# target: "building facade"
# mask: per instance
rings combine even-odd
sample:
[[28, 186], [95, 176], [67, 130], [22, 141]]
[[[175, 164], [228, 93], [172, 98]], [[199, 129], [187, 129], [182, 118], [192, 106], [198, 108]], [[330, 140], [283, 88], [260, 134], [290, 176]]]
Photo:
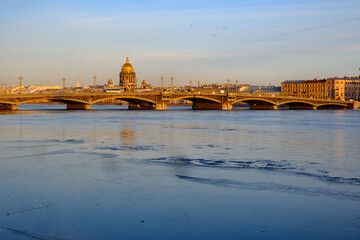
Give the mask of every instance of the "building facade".
[[329, 95], [329, 97], [333, 99], [346, 100], [352, 100], [359, 101], [360, 99], [360, 79], [359, 77], [353, 78], [349, 78], [345, 77], [343, 78], [335, 78], [329, 79], [327, 80]]
[[327, 98], [339, 100], [351, 100], [360, 101], [360, 76], [358, 77], [354, 77], [332, 78], [317, 80], [318, 79], [310, 80], [292, 80], [281, 83], [281, 96], [291, 96], [305, 98]]
[[292, 80], [281, 83], [281, 95], [284, 96], [290, 96], [306, 98], [327, 98], [326, 80], [319, 80], [316, 79], [312, 80]]
[[120, 73], [119, 76], [120, 82], [119, 80], [119, 85], [125, 88], [125, 91], [132, 91], [135, 89], [136, 85], [136, 74], [135, 74], [133, 66], [129, 63], [129, 59], [127, 56], [126, 61], [127, 62], [123, 65]]

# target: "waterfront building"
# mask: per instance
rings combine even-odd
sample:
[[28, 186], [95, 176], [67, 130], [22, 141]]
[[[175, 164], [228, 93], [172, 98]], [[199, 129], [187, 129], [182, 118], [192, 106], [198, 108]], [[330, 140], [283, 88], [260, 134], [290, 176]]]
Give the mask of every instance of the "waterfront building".
[[284, 96], [290, 96], [306, 98], [328, 98], [328, 96], [326, 86], [326, 80], [324, 79], [320, 80], [315, 79], [311, 80], [294, 80], [286, 81], [281, 83], [281, 95]]
[[360, 76], [358, 77], [353, 77], [335, 78], [331, 78], [327, 79], [329, 97], [333, 99], [348, 100], [354, 100], [359, 101], [360, 99]]
[[318, 79], [308, 80], [291, 80], [285, 81], [281, 83], [281, 96], [289, 96], [309, 98], [329, 98], [339, 100], [353, 100], [360, 101], [360, 76], [358, 77], [349, 77], [337, 78], [339, 77], [316, 80]]
[[136, 86], [136, 74], [135, 74], [133, 66], [129, 63], [129, 59], [127, 56], [126, 61], [126, 62], [122, 67], [121, 71], [119, 75], [120, 81], [119, 80], [119, 85], [125, 88], [125, 91], [134, 91], [134, 89]]

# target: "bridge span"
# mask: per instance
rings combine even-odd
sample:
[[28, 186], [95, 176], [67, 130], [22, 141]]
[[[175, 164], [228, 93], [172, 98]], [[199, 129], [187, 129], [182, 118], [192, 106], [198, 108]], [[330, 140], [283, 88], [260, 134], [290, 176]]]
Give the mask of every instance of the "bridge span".
[[235, 104], [245, 103], [249, 105], [251, 110], [275, 110], [282, 106], [286, 105], [291, 109], [358, 109], [360, 106], [360, 102], [354, 101], [345, 101], [326, 99], [302, 98], [277, 96], [273, 95], [269, 96], [245, 93], [213, 93], [191, 92], [175, 92], [154, 91], [150, 92], [123, 92], [119, 93], [99, 92], [65, 93], [39, 94], [4, 94], [0, 95], [0, 110], [14, 110], [18, 109], [18, 105], [27, 104], [44, 101], [49, 101], [60, 102], [66, 104], [68, 109], [74, 109], [78, 110], [82, 109], [87, 110], [91, 109], [91, 105], [113, 99], [118, 99], [129, 103], [129, 109], [140, 110], [152, 109], [157, 110], [166, 110], [169, 102], [173, 100], [183, 99], [191, 101], [193, 110], [231, 110]]

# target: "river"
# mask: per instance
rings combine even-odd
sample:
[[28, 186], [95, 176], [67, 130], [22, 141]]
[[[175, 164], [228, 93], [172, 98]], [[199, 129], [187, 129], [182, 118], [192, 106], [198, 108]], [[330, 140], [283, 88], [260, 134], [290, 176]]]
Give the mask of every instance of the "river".
[[360, 110], [283, 110], [265, 111], [245, 110], [223, 111], [193, 111], [185, 107], [169, 107], [169, 111], [128, 111], [122, 106], [94, 106], [92, 111], [66, 111], [62, 105], [24, 105], [17, 111], [0, 111], [0, 239], [360, 239]]

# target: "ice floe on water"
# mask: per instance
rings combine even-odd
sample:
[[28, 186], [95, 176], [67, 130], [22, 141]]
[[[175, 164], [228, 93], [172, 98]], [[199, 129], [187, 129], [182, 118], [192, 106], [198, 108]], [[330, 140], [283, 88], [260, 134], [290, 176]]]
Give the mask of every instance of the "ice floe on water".
[[181, 165], [196, 166], [207, 167], [224, 168], [241, 169], [253, 169], [263, 171], [269, 171], [285, 173], [316, 178], [320, 180], [332, 183], [356, 184], [360, 184], [360, 178], [352, 177], [354, 178], [349, 178], [331, 175], [328, 171], [321, 169], [307, 169], [301, 166], [302, 167], [297, 166], [289, 161], [285, 160], [276, 161], [272, 160], [263, 159], [243, 161], [230, 159], [231, 160], [223, 159], [219, 160], [199, 158], [173, 157], [162, 157], [158, 158], [145, 159], [145, 161], [156, 163], [168, 164]]
[[159, 151], [163, 149], [164, 145], [119, 145], [115, 146], [100, 146], [94, 148], [96, 149], [101, 150], [105, 150], [122, 151]]
[[268, 191], [274, 191], [305, 195], [313, 196], [317, 196], [319, 195], [323, 196], [339, 198], [351, 200], [360, 201], [360, 193], [357, 193], [345, 191], [333, 190], [324, 188], [308, 187], [297, 186], [291, 185], [279, 184], [264, 182], [253, 182], [237, 181], [226, 179], [216, 179], [195, 177], [180, 175], [176, 175], [177, 178], [189, 181], [205, 184], [220, 186], [236, 188], [249, 190]]

